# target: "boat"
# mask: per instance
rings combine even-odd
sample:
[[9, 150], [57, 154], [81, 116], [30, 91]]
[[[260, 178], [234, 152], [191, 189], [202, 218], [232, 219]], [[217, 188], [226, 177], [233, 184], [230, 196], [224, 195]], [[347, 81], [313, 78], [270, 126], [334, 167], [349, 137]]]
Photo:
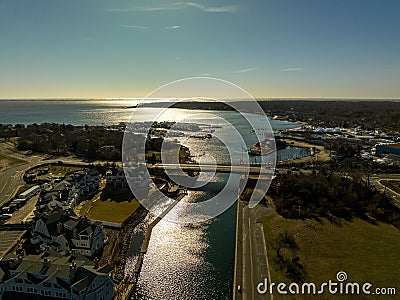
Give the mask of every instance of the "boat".
[[261, 155], [261, 151], [260, 149], [255, 147], [256, 146], [252, 146], [248, 151], [248, 154], [252, 156], [259, 156]]
[[259, 142], [255, 144], [248, 150], [248, 154], [252, 156], [258, 156], [267, 155], [275, 151], [282, 149], [286, 147], [286, 143], [283, 141], [277, 140], [279, 141], [274, 142], [269, 140], [264, 140], [266, 141]]
[[205, 134], [195, 134], [190, 136], [191, 138], [202, 139], [210, 139], [212, 138], [212, 134], [211, 133], [207, 133]]

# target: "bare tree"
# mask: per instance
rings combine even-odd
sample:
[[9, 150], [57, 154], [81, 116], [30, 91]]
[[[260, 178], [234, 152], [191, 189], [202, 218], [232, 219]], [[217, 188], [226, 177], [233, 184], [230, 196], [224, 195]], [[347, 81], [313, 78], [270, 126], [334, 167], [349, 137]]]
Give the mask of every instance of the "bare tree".
[[293, 235], [286, 230], [278, 233], [276, 237], [271, 240], [271, 245], [276, 251], [276, 255], [280, 258], [282, 257], [280, 252], [284, 247], [293, 251], [299, 249]]

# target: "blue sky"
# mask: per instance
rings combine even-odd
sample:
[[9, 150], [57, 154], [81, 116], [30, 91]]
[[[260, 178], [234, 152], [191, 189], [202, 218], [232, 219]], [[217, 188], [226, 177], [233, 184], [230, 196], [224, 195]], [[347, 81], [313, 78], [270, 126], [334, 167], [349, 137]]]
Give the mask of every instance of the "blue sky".
[[174, 1], [148, 0], [0, 0], [0, 98], [78, 98], [143, 97], [159, 86], [181, 78], [197, 76], [209, 76], [228, 80], [244, 88], [256, 97], [377, 98], [400, 98], [400, 1], [394, 0], [373, 1], [369, 0], [212, 0]]

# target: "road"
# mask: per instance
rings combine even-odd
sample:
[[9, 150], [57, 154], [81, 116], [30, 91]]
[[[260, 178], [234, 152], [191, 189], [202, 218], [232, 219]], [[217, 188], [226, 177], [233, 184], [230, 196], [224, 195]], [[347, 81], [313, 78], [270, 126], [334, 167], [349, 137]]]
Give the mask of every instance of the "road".
[[400, 174], [374, 174], [370, 176], [370, 183], [374, 185], [376, 188], [382, 192], [384, 192], [392, 198], [393, 204], [399, 208], [400, 208], [400, 194], [387, 187], [380, 182], [383, 180], [396, 180], [400, 181]]
[[[7, 169], [0, 173], [0, 206], [12, 198], [21, 186], [25, 184], [23, 180], [23, 176], [26, 171], [31, 168], [37, 165], [44, 163], [55, 163], [61, 160], [66, 163], [82, 164], [82, 166], [87, 166], [88, 164], [84, 162], [79, 158], [73, 157], [68, 157], [56, 158], [48, 159], [48, 155], [31, 155], [24, 152], [17, 151], [13, 146], [8, 143], [1, 142], [0, 145], [0, 153], [10, 156], [27, 162]], [[92, 163], [103, 163], [106, 161], [96, 161]]]
[[201, 165], [201, 169], [198, 164], [165, 164], [159, 163], [152, 165], [147, 165], [148, 169], [161, 169], [170, 170], [174, 171], [180, 168], [186, 171], [201, 172], [199, 171], [208, 172], [228, 173], [245, 174], [249, 174], [256, 175], [260, 174], [273, 176], [275, 171], [271, 168], [262, 167], [258, 166], [234, 165]]
[[0, 205], [7, 201], [11, 199], [17, 191], [20, 186], [24, 185], [23, 176], [26, 170], [37, 164], [45, 158], [44, 156], [32, 155], [27, 155], [23, 153], [16, 151], [13, 146], [7, 143], [0, 143], [0, 153], [10, 156], [27, 162], [7, 169], [0, 174]]
[[[262, 295], [257, 292], [257, 285], [266, 278], [270, 281], [267, 256], [262, 225], [256, 222], [257, 218], [263, 216], [273, 213], [275, 211], [270, 207], [259, 205], [250, 210], [244, 202], [238, 201], [237, 230], [237, 237], [234, 286], [233, 297], [234, 300], [242, 300], [272, 299], [272, 295]], [[241, 291], [236, 287], [241, 286]]]
[[0, 177], [0, 205], [12, 198], [14, 194], [19, 187], [23, 185], [23, 182], [22, 177], [26, 168], [25, 169], [25, 165], [24, 165], [9, 169], [2, 173]]

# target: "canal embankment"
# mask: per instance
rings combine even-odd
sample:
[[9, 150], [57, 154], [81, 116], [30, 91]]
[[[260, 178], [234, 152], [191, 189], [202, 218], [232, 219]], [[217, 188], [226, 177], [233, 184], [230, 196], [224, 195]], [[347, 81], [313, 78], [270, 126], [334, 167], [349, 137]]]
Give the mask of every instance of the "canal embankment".
[[122, 284], [123, 288], [120, 292], [118, 296], [119, 298], [121, 295], [121, 299], [130, 299], [134, 293], [136, 289], [137, 282], [143, 265], [144, 258], [147, 252], [151, 237], [152, 232], [154, 227], [177, 205], [182, 198], [186, 197], [186, 190], [182, 190], [175, 201], [169, 205], [167, 209], [165, 210], [151, 222], [147, 228], [143, 239], [135, 266], [134, 271], [134, 275], [129, 282], [123, 282]]

